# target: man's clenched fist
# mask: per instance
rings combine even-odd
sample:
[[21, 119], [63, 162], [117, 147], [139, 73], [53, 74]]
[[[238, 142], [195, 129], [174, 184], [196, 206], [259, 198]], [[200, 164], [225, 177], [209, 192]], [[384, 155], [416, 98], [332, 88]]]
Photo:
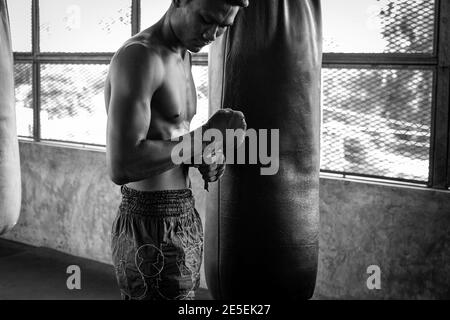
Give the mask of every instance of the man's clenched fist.
[[227, 130], [231, 130], [233, 134], [233, 140], [236, 138], [238, 143], [233, 147], [238, 148], [244, 141], [247, 128], [247, 124], [243, 113], [239, 111], [235, 111], [231, 109], [223, 109], [215, 113], [206, 124], [206, 129], [215, 129], [220, 131], [222, 138], [223, 146], [228, 145], [235, 141], [227, 141]]
[[221, 131], [224, 137], [227, 129], [236, 130], [240, 129], [245, 131], [247, 129], [247, 125], [245, 119], [245, 117], [243, 113], [239, 111], [235, 111], [231, 109], [224, 109], [220, 110], [213, 115], [207, 123], [207, 128], [212, 128]]
[[204, 164], [197, 166], [198, 169], [202, 176], [205, 183], [205, 188], [208, 192], [208, 184], [212, 182], [216, 182], [222, 178], [225, 172], [226, 168], [226, 164], [225, 157], [222, 153], [218, 153], [208, 162], [212, 164]]

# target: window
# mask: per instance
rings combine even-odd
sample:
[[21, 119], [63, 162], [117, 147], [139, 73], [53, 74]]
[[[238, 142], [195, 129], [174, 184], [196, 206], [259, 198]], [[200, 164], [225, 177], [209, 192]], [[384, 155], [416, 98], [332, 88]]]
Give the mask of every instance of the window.
[[[322, 0], [324, 31], [322, 165], [322, 172], [348, 176], [387, 179], [395, 181], [416, 183], [446, 190], [450, 184], [449, 164], [450, 36], [450, 2], [443, 0]], [[156, 22], [170, 6], [171, 0], [8, 0], [15, 56], [17, 113], [19, 136], [37, 141], [57, 141], [104, 146], [106, 139], [106, 115], [103, 99], [103, 84], [111, 56], [126, 39]], [[196, 128], [208, 119], [208, 48], [194, 56], [193, 74], [198, 90], [198, 109], [191, 128]]]
[[[19, 136], [37, 141], [49, 141], [71, 143], [83, 145], [102, 146], [106, 145], [106, 113], [104, 103], [103, 89], [110, 61], [114, 53], [128, 38], [158, 21], [169, 7], [172, 0], [9, 0], [8, 3], [15, 56], [16, 104]], [[207, 120], [208, 114], [207, 90], [208, 86], [207, 59], [207, 51], [196, 55], [194, 61], [193, 72], [198, 91], [199, 109], [192, 125], [197, 127]]]
[[448, 114], [448, 90], [441, 84], [448, 83], [449, 74], [441, 71], [450, 52], [444, 52], [444, 41], [448, 42], [448, 28], [438, 28], [444, 22], [444, 15], [448, 18], [449, 8], [447, 1], [423, 0], [322, 0], [324, 31], [323, 107], [322, 151], [322, 171], [350, 176], [370, 177], [425, 184], [439, 188], [447, 186], [447, 150], [436, 150], [437, 139], [446, 139], [447, 127], [441, 123], [447, 120], [437, 118], [437, 114]]

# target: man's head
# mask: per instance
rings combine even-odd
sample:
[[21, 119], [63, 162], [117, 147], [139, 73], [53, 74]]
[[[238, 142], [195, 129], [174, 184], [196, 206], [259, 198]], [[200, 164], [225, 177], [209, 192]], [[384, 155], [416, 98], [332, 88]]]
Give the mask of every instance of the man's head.
[[235, 19], [240, 8], [249, 6], [249, 0], [173, 0], [172, 6], [170, 10], [170, 22], [174, 32], [177, 37], [187, 49], [193, 52], [197, 52], [223, 34], [229, 26], [233, 25]]

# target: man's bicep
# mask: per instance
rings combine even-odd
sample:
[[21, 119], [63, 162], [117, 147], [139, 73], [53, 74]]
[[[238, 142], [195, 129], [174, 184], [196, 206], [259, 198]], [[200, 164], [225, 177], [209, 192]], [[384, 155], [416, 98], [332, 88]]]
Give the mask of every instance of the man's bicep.
[[157, 58], [149, 55], [145, 48], [139, 47], [130, 48], [123, 54], [112, 68], [111, 87], [111, 95], [108, 124], [108, 137], [111, 143], [119, 143], [124, 146], [133, 146], [146, 139], [151, 121], [151, 110], [150, 106], [153, 95], [160, 86], [162, 81], [161, 67]]
[[112, 93], [108, 117], [107, 140], [107, 163], [108, 171], [113, 182], [118, 185], [122, 185], [129, 182], [128, 169], [136, 155], [137, 147], [146, 137], [151, 119], [151, 115], [149, 103], [135, 97], [129, 95], [117, 90]]
[[109, 142], [115, 144], [119, 143], [121, 146], [130, 147], [134, 146], [146, 138], [150, 126], [151, 118], [150, 100], [147, 100], [124, 94], [120, 92], [117, 92], [112, 94], [108, 119], [108, 134]]

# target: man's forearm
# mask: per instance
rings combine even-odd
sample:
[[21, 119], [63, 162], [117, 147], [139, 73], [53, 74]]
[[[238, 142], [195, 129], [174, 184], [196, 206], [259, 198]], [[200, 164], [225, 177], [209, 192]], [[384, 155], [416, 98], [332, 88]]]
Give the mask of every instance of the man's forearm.
[[145, 140], [142, 141], [130, 150], [125, 152], [126, 156], [122, 155], [120, 163], [116, 163], [116, 172], [113, 179], [118, 184], [124, 184], [144, 180], [153, 177], [180, 166], [180, 162], [174, 161], [173, 157], [175, 148], [183, 151], [176, 155], [182, 163], [192, 163], [193, 158], [202, 157], [205, 144], [202, 140], [204, 126], [181, 137], [179, 141]]

